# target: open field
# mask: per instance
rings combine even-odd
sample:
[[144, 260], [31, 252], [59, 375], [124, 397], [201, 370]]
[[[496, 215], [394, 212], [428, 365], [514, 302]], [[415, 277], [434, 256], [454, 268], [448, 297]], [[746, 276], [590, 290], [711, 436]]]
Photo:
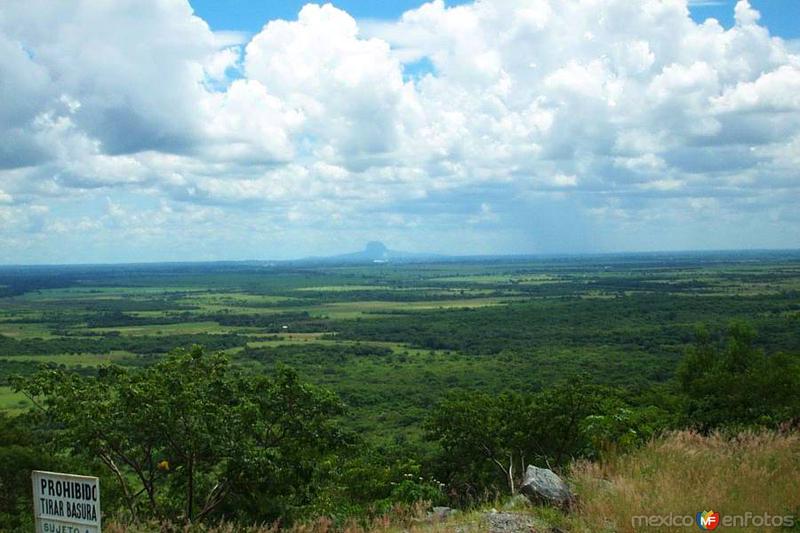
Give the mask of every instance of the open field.
[[30, 407], [30, 403], [21, 393], [15, 392], [9, 387], [5, 386], [0, 386], [0, 410], [4, 411], [8, 413], [15, 414]]
[[382, 441], [420, 439], [420, 424], [430, 407], [449, 390], [533, 390], [581, 374], [591, 380], [635, 390], [669, 380], [698, 324], [717, 332], [733, 320], [746, 319], [758, 330], [758, 347], [768, 352], [800, 353], [800, 254], [775, 252], [759, 254], [658, 254], [539, 259], [511, 259], [411, 264], [347, 265], [162, 265], [127, 267], [48, 267], [40, 269], [0, 269], [0, 408], [19, 409], [19, 399], [6, 386], [10, 374], [31, 374], [40, 364], [63, 365], [85, 373], [101, 364], [148, 365], [173, 348], [197, 343], [225, 352], [250, 372], [269, 372], [277, 365], [292, 365], [306, 378], [336, 390], [350, 407], [349, 426]]
[[135, 354], [128, 352], [113, 351], [108, 353], [96, 354], [71, 354], [37, 355], [0, 356], [0, 361], [9, 361], [28, 362], [45, 364], [50, 363], [59, 365], [72, 366], [82, 365], [89, 366], [96, 366], [120, 361], [126, 357], [134, 356]]

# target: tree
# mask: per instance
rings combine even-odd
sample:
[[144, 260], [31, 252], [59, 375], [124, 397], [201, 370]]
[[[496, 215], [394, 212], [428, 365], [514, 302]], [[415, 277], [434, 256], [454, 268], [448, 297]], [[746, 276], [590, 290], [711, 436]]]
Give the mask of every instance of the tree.
[[587, 417], [605, 415], [624, 405], [617, 390], [610, 387], [586, 383], [585, 379], [576, 379], [544, 390], [533, 396], [531, 409], [523, 425], [524, 430], [531, 440], [533, 457], [548, 465], [563, 465], [573, 458], [591, 453], [591, 441], [584, 430], [584, 423]]
[[450, 395], [436, 407], [426, 423], [426, 434], [429, 439], [437, 441], [442, 449], [440, 464], [452, 483], [479, 490], [494, 487], [500, 474], [510, 493], [515, 493], [519, 480], [529, 461], [548, 466], [563, 466], [573, 457], [589, 455], [593, 441], [585, 431], [587, 417], [606, 414], [624, 405], [618, 398], [617, 391], [608, 387], [584, 383], [580, 380], [575, 380], [532, 394], [508, 393], [497, 395], [463, 392]]
[[747, 323], [734, 323], [729, 327], [726, 339], [715, 343], [708, 331], [701, 329], [697, 331], [694, 345], [689, 348], [678, 369], [678, 382], [685, 399], [684, 413], [688, 423], [706, 431], [723, 426], [736, 425], [763, 425], [774, 426], [780, 423], [793, 420], [800, 416], [800, 365], [797, 358], [782, 353], [769, 355], [754, 346], [755, 332]]
[[[221, 509], [229, 499], [257, 499], [266, 485], [297, 501], [307, 494], [316, 464], [347, 443], [335, 420], [343, 411], [341, 402], [331, 393], [300, 382], [295, 372], [282, 368], [272, 377], [244, 375], [221, 354], [208, 355], [197, 345], [190, 350], [180, 350], [149, 368], [132, 371], [115, 366], [101, 367], [96, 378], [87, 378], [62, 370], [49, 370], [17, 383], [17, 387], [30, 397], [46, 424], [59, 432], [59, 438], [73, 454], [98, 458], [115, 476], [129, 510], [135, 518], [144, 513], [150, 516], [200, 520]], [[255, 508], [253, 520], [276, 517], [275, 501], [270, 514], [270, 507]]]
[[452, 483], [463, 485], [492, 486], [498, 469], [511, 493], [515, 492], [515, 468], [521, 465], [523, 452], [518, 446], [521, 435], [517, 434], [514, 425], [519, 419], [526, 398], [516, 394], [503, 394], [496, 396], [479, 393], [456, 393], [450, 395], [437, 406], [425, 424], [428, 439], [438, 441], [442, 448], [442, 464], [447, 470]]

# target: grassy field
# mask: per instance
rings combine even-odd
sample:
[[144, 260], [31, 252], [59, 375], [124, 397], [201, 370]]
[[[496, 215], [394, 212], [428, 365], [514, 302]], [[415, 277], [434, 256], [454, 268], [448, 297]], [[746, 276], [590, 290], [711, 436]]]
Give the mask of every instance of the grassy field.
[[96, 366], [120, 361], [126, 357], [130, 357], [136, 355], [131, 352], [117, 351], [111, 351], [111, 352], [99, 354], [71, 354], [37, 355], [0, 356], [0, 361], [18, 361], [36, 363], [42, 364], [51, 363], [59, 365], [72, 366], [82, 365], [87, 366]]
[[12, 414], [18, 413], [30, 407], [30, 402], [20, 393], [14, 392], [10, 387], [4, 386], [0, 386], [0, 410]]
[[253, 328], [239, 328], [222, 326], [213, 321], [201, 321], [199, 322], [184, 322], [172, 324], [149, 324], [134, 326], [119, 326], [113, 327], [77, 328], [73, 331], [78, 335], [85, 334], [99, 334], [116, 333], [127, 336], [157, 336], [181, 334], [208, 333], [219, 333], [240, 332], [245, 333], [253, 330]]

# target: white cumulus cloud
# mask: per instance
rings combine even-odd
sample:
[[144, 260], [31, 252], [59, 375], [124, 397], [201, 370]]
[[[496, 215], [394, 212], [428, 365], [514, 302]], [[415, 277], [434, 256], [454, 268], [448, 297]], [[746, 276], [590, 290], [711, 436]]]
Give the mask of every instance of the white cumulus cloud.
[[[579, 227], [573, 240], [552, 237], [563, 229], [560, 216], [608, 233], [607, 248], [692, 247], [691, 233], [715, 225], [720, 247], [753, 246], [767, 233], [778, 246], [798, 246], [800, 221], [788, 215], [800, 200], [797, 163], [800, 152], [800, 59], [796, 45], [771, 35], [747, 0], [735, 4], [735, 25], [727, 29], [712, 19], [699, 23], [691, 19], [688, 0], [480, 0], [453, 7], [434, 0], [389, 21], [360, 21], [330, 4], [304, 6], [294, 20], [271, 20], [256, 35], [214, 31], [183, 0], [33, 1], [4, 4], [0, 18], [0, 202], [3, 206], [0, 245], [20, 244], [23, 234], [43, 233], [23, 249], [52, 244], [45, 233], [72, 230], [101, 246], [121, 231], [134, 232], [144, 254], [157, 257], [159, 241], [152, 221], [162, 221], [190, 243], [199, 237], [186, 207], [201, 211], [208, 237], [269, 230], [276, 250], [292, 248], [279, 239], [305, 235], [310, 249], [329, 231], [360, 239], [377, 227], [406, 243], [414, 239], [401, 231], [418, 231], [424, 247], [439, 231], [446, 246], [487, 250], [479, 235], [458, 236], [465, 222], [492, 241], [517, 243], [529, 251], [588, 247]], [[102, 210], [109, 197], [127, 213], [143, 212], [118, 225], [111, 213], [93, 218], [86, 205]], [[725, 229], [747, 217], [751, 233]], [[714, 206], [714, 222], [698, 206]]]

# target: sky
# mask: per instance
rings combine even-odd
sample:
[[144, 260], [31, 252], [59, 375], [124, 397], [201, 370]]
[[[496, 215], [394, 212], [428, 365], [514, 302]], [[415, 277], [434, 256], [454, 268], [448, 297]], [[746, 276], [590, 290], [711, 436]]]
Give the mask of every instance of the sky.
[[285, 259], [358, 250], [368, 241], [381, 240], [392, 249], [449, 254], [539, 254], [800, 247], [800, 4], [798, 0], [753, 1], [617, 0], [340, 1], [330, 5], [260, 0], [31, 0], [0, 5], [0, 264]]

